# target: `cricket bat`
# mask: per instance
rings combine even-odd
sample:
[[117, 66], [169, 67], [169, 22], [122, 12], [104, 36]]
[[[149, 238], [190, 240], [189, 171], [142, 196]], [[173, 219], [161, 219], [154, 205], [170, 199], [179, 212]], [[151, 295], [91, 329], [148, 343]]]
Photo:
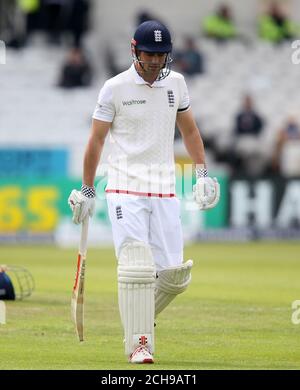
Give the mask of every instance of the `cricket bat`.
[[81, 228], [81, 233], [77, 263], [77, 267], [71, 302], [71, 310], [72, 318], [75, 324], [76, 332], [78, 336], [80, 342], [84, 340], [83, 336], [84, 318], [84, 293], [85, 271], [85, 267], [87, 248], [88, 227], [89, 221], [89, 215], [83, 220]]

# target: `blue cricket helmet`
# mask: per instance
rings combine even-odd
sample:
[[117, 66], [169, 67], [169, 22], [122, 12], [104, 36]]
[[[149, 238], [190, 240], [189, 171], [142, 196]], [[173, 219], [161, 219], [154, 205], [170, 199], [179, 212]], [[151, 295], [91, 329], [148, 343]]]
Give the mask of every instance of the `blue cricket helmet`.
[[15, 291], [11, 280], [9, 276], [4, 272], [0, 272], [0, 299], [3, 300], [15, 300], [16, 296], [15, 295]]
[[31, 295], [35, 287], [34, 279], [30, 272], [25, 268], [17, 266], [12, 266], [0, 265], [0, 300], [9, 300], [22, 299]]
[[153, 20], [149, 20], [144, 22], [140, 24], [135, 32], [132, 42], [135, 48], [146, 52], [163, 53], [170, 53], [172, 50], [172, 44], [171, 35], [167, 27], [161, 23], [157, 21]]
[[133, 57], [133, 61], [139, 63], [144, 70], [144, 62], [140, 60], [138, 51], [141, 51], [151, 53], [167, 53], [166, 57], [165, 62], [163, 66], [158, 75], [157, 80], [161, 80], [167, 77], [170, 73], [170, 64], [172, 60], [171, 56], [172, 46], [171, 34], [166, 26], [159, 22], [154, 20], [150, 20], [144, 22], [139, 25], [131, 41], [132, 53]]

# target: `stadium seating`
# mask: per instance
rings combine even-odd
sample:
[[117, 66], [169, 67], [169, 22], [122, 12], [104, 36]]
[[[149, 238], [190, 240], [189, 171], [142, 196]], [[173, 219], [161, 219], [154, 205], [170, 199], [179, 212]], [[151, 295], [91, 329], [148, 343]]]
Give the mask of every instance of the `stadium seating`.
[[[268, 122], [263, 136], [264, 150], [269, 158], [272, 154], [276, 134], [291, 107], [300, 106], [300, 95], [298, 91], [299, 65], [293, 65], [291, 60], [292, 50], [289, 42], [276, 47], [259, 42], [246, 46], [239, 42], [233, 42], [223, 45], [204, 39], [199, 39], [198, 44], [205, 57], [205, 73], [187, 80], [194, 112], [204, 137], [215, 140], [216, 146], [226, 151], [230, 147], [232, 127], [234, 116], [240, 107], [242, 96], [246, 91], [252, 94], [257, 109]], [[5, 146], [68, 146], [71, 151], [71, 169], [70, 174], [79, 175], [81, 171], [81, 159], [99, 89], [106, 78], [105, 70], [100, 68], [100, 72], [90, 87], [70, 91], [61, 89], [56, 86], [59, 72], [65, 53], [64, 49], [45, 47], [41, 44], [36, 44], [19, 51], [8, 50], [6, 65], [1, 67], [1, 76], [0, 83], [2, 95], [0, 110], [1, 129], [6, 129], [0, 133], [0, 145]], [[125, 45], [119, 52], [118, 63], [124, 66], [131, 63], [129, 50]]]

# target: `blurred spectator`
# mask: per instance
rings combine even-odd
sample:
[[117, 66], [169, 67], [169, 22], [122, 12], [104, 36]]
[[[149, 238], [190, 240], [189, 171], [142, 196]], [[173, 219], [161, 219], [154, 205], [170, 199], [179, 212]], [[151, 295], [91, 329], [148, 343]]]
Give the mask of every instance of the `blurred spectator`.
[[104, 57], [104, 61], [106, 70], [108, 73], [109, 77], [113, 77], [118, 74], [125, 70], [127, 68], [121, 69], [119, 66], [116, 59], [115, 50], [109, 45], [108, 44], [104, 52], [105, 56]]
[[7, 0], [0, 0], [0, 36], [3, 40], [4, 39], [6, 32], [10, 27], [11, 29], [11, 23], [12, 15], [14, 14], [16, 6], [15, 1]]
[[149, 20], [156, 20], [162, 22], [157, 16], [153, 14], [146, 10], [140, 10], [136, 15], [136, 26], [138, 26], [142, 23]]
[[20, 9], [25, 17], [25, 29], [24, 36], [22, 40], [22, 44], [26, 44], [32, 33], [37, 30], [40, 29], [41, 25], [41, 0], [18, 0], [18, 2]]
[[206, 36], [212, 38], [216, 39], [218, 41], [225, 41], [236, 37], [237, 35], [236, 28], [233, 21], [231, 9], [225, 4], [221, 4], [215, 14], [207, 16], [204, 20], [203, 30]]
[[291, 175], [296, 174], [300, 175], [300, 125], [297, 119], [297, 112], [292, 112], [289, 116], [285, 125], [280, 130], [277, 137], [276, 142], [273, 158], [272, 165], [273, 171], [277, 173], [286, 173], [291, 172]]
[[174, 64], [176, 68], [180, 72], [184, 73], [186, 75], [191, 76], [196, 74], [200, 74], [204, 72], [203, 60], [203, 56], [196, 46], [195, 41], [193, 37], [186, 37], [183, 50], [175, 52], [174, 59]]
[[43, 0], [43, 5], [44, 19], [45, 27], [48, 33], [48, 37], [49, 43], [54, 44], [61, 44], [61, 36], [63, 31], [66, 27], [67, 23], [68, 8], [71, 0]]
[[88, 20], [90, 4], [90, 0], [72, 0], [71, 5], [69, 20], [69, 28], [71, 32], [73, 39], [73, 47], [80, 47], [83, 35], [88, 29]]
[[92, 72], [91, 67], [88, 62], [80, 48], [72, 48], [68, 55], [67, 61], [63, 66], [60, 78], [58, 86], [66, 88], [81, 87], [90, 85], [92, 77]]
[[281, 8], [277, 2], [272, 2], [268, 11], [260, 17], [259, 24], [259, 36], [263, 39], [274, 43], [278, 43], [282, 41], [287, 39], [291, 39], [299, 33], [299, 26], [297, 32], [297, 26], [289, 19], [285, 13]]
[[264, 125], [264, 121], [254, 108], [251, 96], [245, 95], [243, 101], [243, 105], [241, 111], [236, 115], [235, 122], [230, 160], [234, 171], [248, 175], [259, 175], [263, 173], [267, 163], [266, 156], [262, 147], [260, 135], [261, 137]]
[[257, 114], [253, 107], [253, 103], [252, 99], [250, 95], [245, 95], [244, 98], [242, 110], [237, 114], [234, 134], [239, 137], [239, 136], [248, 135], [258, 136], [261, 132], [263, 128], [263, 121], [261, 117]]
[[22, 45], [24, 33], [24, 18], [23, 14], [18, 5], [19, 0], [0, 0], [0, 39], [6, 42], [7, 47], [11, 47], [17, 49], [21, 47]]

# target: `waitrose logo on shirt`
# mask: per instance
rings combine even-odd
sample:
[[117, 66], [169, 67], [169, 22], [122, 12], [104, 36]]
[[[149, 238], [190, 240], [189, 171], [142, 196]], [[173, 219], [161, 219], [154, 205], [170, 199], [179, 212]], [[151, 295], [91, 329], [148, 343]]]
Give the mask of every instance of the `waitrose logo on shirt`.
[[133, 100], [126, 101], [122, 101], [123, 106], [128, 106], [138, 104], [145, 104], [146, 102], [146, 100], [137, 100], [131, 99]]

